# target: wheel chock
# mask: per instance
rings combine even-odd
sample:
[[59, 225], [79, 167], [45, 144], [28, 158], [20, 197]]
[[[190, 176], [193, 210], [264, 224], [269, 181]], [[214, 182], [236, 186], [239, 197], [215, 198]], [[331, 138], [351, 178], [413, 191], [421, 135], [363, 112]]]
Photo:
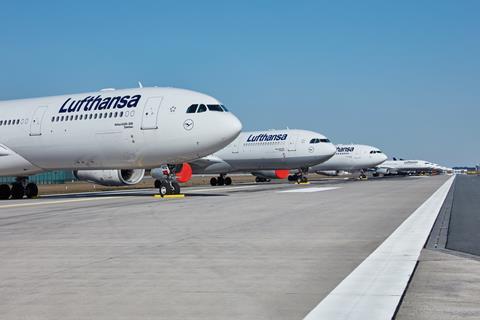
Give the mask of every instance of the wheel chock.
[[178, 199], [185, 198], [185, 194], [166, 195], [163, 196], [159, 194], [155, 194], [153, 197], [157, 199]]

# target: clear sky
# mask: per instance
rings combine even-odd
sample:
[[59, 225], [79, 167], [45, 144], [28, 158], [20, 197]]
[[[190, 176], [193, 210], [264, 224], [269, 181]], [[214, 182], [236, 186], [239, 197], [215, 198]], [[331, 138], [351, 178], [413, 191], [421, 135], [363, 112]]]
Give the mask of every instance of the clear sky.
[[107, 87], [123, 88], [134, 87], [141, 80], [145, 86], [172, 86], [192, 89], [212, 95], [224, 102], [242, 121], [246, 130], [251, 130], [289, 127], [315, 130], [328, 136], [336, 143], [364, 143], [380, 147], [390, 156], [425, 159], [447, 165], [474, 164], [480, 161], [480, 1], [387, 1], [127, 1], [4, 1], [0, 11], [0, 100], [91, 91]]

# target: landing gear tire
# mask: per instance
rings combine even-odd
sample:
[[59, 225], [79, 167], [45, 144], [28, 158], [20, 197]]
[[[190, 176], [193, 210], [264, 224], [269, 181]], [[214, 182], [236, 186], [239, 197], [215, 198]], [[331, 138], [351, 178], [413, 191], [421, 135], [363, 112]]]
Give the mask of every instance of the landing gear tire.
[[11, 192], [10, 186], [6, 184], [2, 184], [1, 186], [0, 184], [0, 200], [8, 200], [10, 198]]
[[22, 185], [22, 184], [17, 182], [12, 184], [11, 193], [12, 200], [13, 199], [23, 199], [23, 198], [25, 194], [25, 189]]
[[160, 181], [159, 192], [159, 193], [162, 197], [168, 194], [169, 194], [170, 186], [169, 182], [163, 181], [161, 183]]
[[158, 180], [155, 180], [154, 185], [154, 187], [158, 189], [159, 187], [160, 189], [161, 184], [162, 183]]
[[180, 194], [181, 187], [180, 186], [178, 182], [175, 181], [171, 183], [172, 189], [173, 187], [172, 194], [178, 195], [176, 194]]
[[210, 181], [211, 186], [217, 186], [218, 183], [217, 178], [213, 177], [212, 177]]
[[232, 184], [232, 179], [230, 177], [226, 177], [224, 180], [225, 184], [226, 185], [228, 186]]
[[217, 182], [218, 180], [218, 186], [223, 186], [225, 184], [225, 180], [224, 177], [220, 177], [222, 176], [218, 177]]
[[36, 197], [38, 194], [38, 188], [36, 184], [34, 183], [28, 183], [26, 187], [25, 186], [25, 191], [24, 191], [26, 196], [30, 199]]

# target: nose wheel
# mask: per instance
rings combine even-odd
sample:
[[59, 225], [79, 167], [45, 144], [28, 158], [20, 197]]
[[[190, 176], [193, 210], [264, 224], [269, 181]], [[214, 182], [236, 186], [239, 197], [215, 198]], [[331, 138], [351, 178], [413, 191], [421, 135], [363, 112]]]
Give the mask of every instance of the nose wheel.
[[308, 183], [308, 168], [301, 168], [297, 173], [288, 177], [288, 181], [293, 181], [299, 184], [303, 184]]
[[176, 169], [174, 165], [167, 165], [168, 169], [166, 173], [164, 178], [160, 180], [155, 180], [154, 185], [155, 188], [159, 190], [159, 193], [162, 197], [166, 195], [176, 195], [180, 194], [181, 190], [181, 185], [177, 182], [176, 177]]

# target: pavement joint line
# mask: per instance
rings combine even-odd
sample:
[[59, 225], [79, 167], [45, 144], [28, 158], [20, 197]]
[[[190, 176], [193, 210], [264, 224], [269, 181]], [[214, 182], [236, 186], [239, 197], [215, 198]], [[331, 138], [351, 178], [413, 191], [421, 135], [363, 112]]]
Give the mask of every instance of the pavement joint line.
[[326, 191], [340, 189], [340, 187], [315, 187], [313, 188], [307, 188], [295, 189], [279, 191], [276, 193], [309, 193]]
[[122, 198], [119, 196], [111, 196], [109, 197], [99, 197], [85, 198], [75, 199], [63, 200], [53, 201], [29, 202], [12, 204], [8, 205], [4, 205], [0, 206], [0, 209], [5, 208], [9, 208], [24, 207], [28, 206], [47, 205], [64, 204], [69, 203], [82, 202], [100, 200], [106, 200]]
[[354, 270], [313, 309], [307, 315], [303, 320], [318, 320], [322, 319], [343, 320], [364, 319], [377, 320], [392, 319], [409, 282], [421, 252], [423, 248], [455, 178], [451, 177], [439, 188], [402, 223], [389, 237]]

